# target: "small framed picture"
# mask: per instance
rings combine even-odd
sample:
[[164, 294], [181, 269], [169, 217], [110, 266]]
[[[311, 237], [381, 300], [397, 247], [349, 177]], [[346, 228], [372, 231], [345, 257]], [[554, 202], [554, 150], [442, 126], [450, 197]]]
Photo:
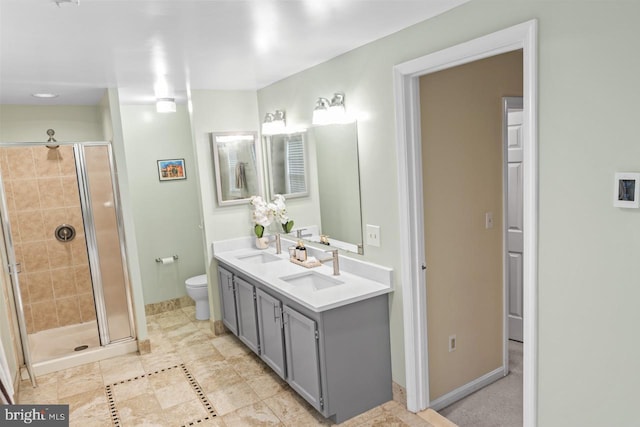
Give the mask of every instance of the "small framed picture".
[[640, 208], [640, 173], [616, 173], [615, 176], [614, 199], [614, 207], [633, 208]]
[[184, 159], [169, 159], [165, 160], [157, 160], [159, 179], [160, 181], [181, 180], [186, 179], [185, 163]]

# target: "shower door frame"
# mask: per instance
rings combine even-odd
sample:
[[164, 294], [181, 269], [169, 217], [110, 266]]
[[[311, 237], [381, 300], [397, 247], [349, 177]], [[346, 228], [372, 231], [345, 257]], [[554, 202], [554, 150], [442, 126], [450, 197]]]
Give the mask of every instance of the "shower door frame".
[[[22, 296], [19, 283], [20, 263], [16, 263], [15, 251], [13, 243], [13, 237], [9, 220], [8, 215], [9, 210], [7, 205], [4, 181], [0, 172], [0, 220], [3, 231], [3, 242], [5, 249], [8, 263], [6, 266], [9, 277], [10, 275], [11, 289], [13, 296], [16, 313], [16, 317], [20, 341], [23, 354], [23, 360], [33, 387], [37, 386], [36, 378], [34, 373], [32, 359], [28, 341], [28, 334], [26, 326]], [[5, 144], [0, 144], [0, 146], [5, 146]]]
[[[86, 141], [82, 142], [56, 142], [56, 145], [72, 146], [74, 154], [80, 201], [89, 263], [99, 336], [101, 347], [117, 343], [134, 340], [136, 337], [135, 320], [133, 312], [133, 304], [127, 260], [125, 238], [119, 188], [117, 180], [117, 169], [111, 143], [107, 141]], [[123, 272], [123, 276], [129, 324], [129, 336], [112, 341], [109, 337], [107, 316], [98, 256], [94, 221], [89, 188], [89, 180], [87, 176], [84, 147], [103, 146], [107, 148], [111, 179], [111, 184]], [[16, 314], [24, 362], [33, 386], [37, 386], [28, 338], [25, 316], [18, 275], [21, 271], [15, 257], [15, 252], [8, 213], [4, 181], [0, 173], [0, 219], [4, 233], [4, 243], [7, 253], [9, 271], [16, 310]], [[12, 147], [47, 146], [47, 142], [0, 142], [0, 147]]]

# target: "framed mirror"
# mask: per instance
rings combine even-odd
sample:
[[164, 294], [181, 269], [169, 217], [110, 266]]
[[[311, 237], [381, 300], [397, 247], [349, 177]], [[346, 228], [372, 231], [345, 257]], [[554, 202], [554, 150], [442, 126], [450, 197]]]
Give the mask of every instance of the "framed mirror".
[[308, 171], [306, 131], [302, 131], [289, 134], [280, 134], [265, 136], [265, 140], [266, 146], [270, 196], [272, 197], [277, 194], [281, 194], [287, 199], [298, 197], [303, 197], [309, 195], [308, 184]]
[[261, 161], [256, 132], [223, 132], [219, 133], [212, 133], [211, 137], [218, 202], [220, 206], [234, 205], [246, 203], [252, 195], [262, 195], [262, 172], [260, 168]]

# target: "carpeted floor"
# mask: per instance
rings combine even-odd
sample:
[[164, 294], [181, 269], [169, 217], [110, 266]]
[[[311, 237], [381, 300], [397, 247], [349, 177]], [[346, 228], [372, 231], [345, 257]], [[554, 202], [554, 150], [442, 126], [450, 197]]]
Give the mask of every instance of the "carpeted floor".
[[500, 380], [439, 411], [439, 413], [460, 427], [522, 427], [522, 411], [523, 389], [522, 383], [523, 375], [523, 344], [515, 341], [509, 341], [510, 374]]

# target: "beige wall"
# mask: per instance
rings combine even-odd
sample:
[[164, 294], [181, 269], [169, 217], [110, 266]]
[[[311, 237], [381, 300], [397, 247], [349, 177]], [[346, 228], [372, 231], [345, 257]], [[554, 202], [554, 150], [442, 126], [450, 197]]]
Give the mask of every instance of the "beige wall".
[[[53, 151], [42, 147], [3, 148], [0, 154], [0, 164], [7, 200], [17, 261], [22, 264], [21, 288], [28, 333], [95, 319], [95, 313], [88, 262], [78, 195], [73, 153], [71, 146], [63, 146]], [[43, 142], [47, 140], [46, 129], [53, 128], [57, 141], [78, 141], [101, 140], [102, 133], [98, 111], [95, 106], [41, 106], [1, 105], [0, 110], [0, 142]], [[63, 223], [71, 223], [79, 234], [72, 243], [59, 243], [52, 234], [56, 227]]]
[[[502, 306], [503, 275], [502, 212], [502, 96], [522, 96], [522, 51], [516, 51], [420, 77], [420, 86], [423, 170], [425, 245], [427, 269], [427, 298], [430, 398], [435, 399], [501, 366], [503, 329]], [[493, 212], [494, 228], [485, 229], [485, 212]], [[448, 344], [450, 335], [456, 335], [457, 349], [449, 353]]]
[[[44, 146], [32, 147], [9, 147], [0, 149], [0, 164], [7, 202], [16, 259], [21, 265], [20, 285], [28, 333], [94, 320], [95, 312], [78, 189], [72, 146], [62, 146], [57, 149], [49, 149]], [[62, 224], [71, 224], [78, 234], [74, 240], [65, 243], [57, 241], [54, 234], [56, 227]]]

